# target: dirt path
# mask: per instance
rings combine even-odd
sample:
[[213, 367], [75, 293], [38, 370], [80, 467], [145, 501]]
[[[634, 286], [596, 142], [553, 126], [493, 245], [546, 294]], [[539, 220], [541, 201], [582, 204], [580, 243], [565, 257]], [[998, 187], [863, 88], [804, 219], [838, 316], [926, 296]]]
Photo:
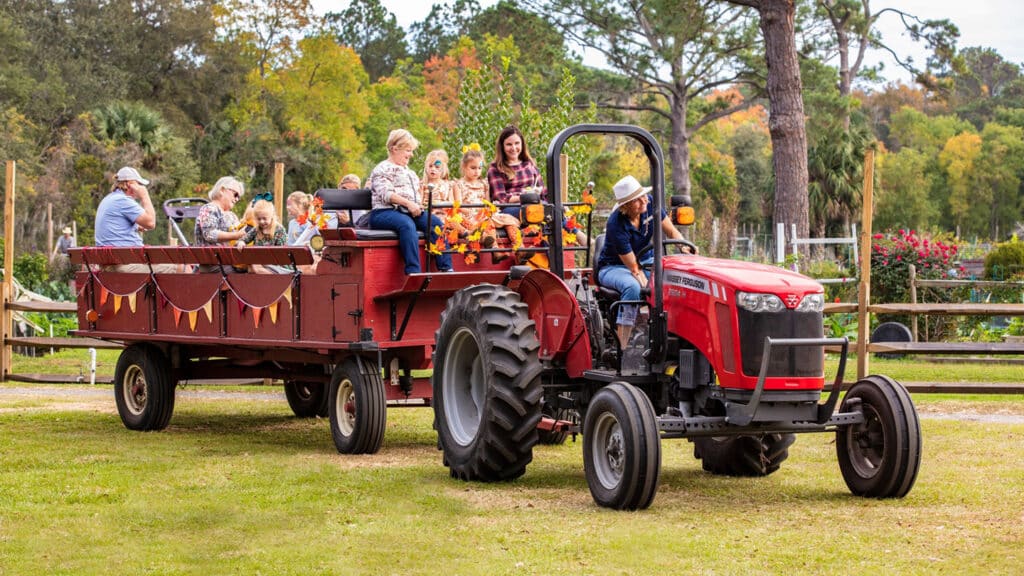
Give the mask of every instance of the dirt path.
[[[32, 401], [32, 405], [23, 407], [12, 406], [0, 407], [0, 413], [22, 410], [37, 410], [58, 408], [64, 410], [89, 410], [107, 412], [116, 411], [109, 386], [85, 387], [84, 386], [34, 386], [0, 387], [0, 403]], [[917, 406], [921, 419], [948, 420], [1003, 424], [1024, 424], [1024, 403], [1004, 403], [993, 401], [961, 401], [951, 400]], [[207, 400], [236, 400], [278, 402], [285, 402], [284, 392], [279, 389], [264, 391], [238, 391], [208, 390], [192, 387], [177, 390], [177, 398], [193, 398]]]

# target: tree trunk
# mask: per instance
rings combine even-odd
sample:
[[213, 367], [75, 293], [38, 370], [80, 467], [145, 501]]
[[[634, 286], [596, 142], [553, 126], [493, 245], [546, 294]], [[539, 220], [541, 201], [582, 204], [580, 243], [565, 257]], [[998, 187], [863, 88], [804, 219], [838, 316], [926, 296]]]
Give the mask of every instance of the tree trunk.
[[795, 43], [794, 17], [795, 13], [795, 0], [763, 0], [760, 4], [760, 23], [766, 45], [767, 77], [767, 91], [770, 103], [769, 127], [773, 150], [773, 165], [775, 176], [775, 200], [774, 223], [785, 223], [787, 231], [795, 223], [798, 237], [808, 238], [809, 224], [808, 171], [804, 108], [802, 98], [802, 84]]
[[683, 89], [673, 100], [671, 104], [671, 136], [668, 153], [668, 163], [672, 168], [671, 181], [673, 189], [668, 191], [670, 194], [691, 195], [689, 135], [686, 116], [688, 103]]

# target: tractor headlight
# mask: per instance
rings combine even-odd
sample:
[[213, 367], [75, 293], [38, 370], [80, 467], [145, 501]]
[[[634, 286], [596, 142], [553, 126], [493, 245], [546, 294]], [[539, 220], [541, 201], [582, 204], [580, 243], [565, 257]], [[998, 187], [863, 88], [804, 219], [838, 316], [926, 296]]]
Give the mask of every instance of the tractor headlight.
[[761, 293], [750, 293], [741, 291], [737, 293], [737, 304], [741, 307], [754, 313], [764, 312], [775, 313], [780, 312], [785, 308], [781, 299], [777, 296], [773, 294]]
[[806, 294], [799, 304], [796, 309], [797, 312], [822, 312], [824, 308], [824, 294], [818, 293], [814, 294]]

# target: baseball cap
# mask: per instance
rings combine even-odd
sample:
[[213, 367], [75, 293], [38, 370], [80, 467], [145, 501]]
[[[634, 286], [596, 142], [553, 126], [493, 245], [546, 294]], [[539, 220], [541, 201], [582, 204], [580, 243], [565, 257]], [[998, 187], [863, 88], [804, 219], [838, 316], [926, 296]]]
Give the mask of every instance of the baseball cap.
[[137, 170], [131, 167], [123, 167], [116, 173], [116, 179], [118, 182], [131, 181], [137, 181], [144, 186], [149, 186], [150, 181], [142, 177]]

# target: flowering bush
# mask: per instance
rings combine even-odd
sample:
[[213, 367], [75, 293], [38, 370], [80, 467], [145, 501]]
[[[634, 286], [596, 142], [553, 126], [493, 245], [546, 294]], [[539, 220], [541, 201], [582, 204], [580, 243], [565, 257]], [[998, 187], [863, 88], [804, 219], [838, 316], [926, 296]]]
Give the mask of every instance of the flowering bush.
[[958, 246], [954, 243], [917, 235], [915, 231], [899, 229], [896, 233], [875, 234], [872, 241], [871, 262], [871, 301], [881, 303], [909, 302], [909, 265], [915, 265], [917, 277], [924, 279], [939, 279], [959, 275], [963, 269], [957, 270], [953, 262], [958, 252]]

